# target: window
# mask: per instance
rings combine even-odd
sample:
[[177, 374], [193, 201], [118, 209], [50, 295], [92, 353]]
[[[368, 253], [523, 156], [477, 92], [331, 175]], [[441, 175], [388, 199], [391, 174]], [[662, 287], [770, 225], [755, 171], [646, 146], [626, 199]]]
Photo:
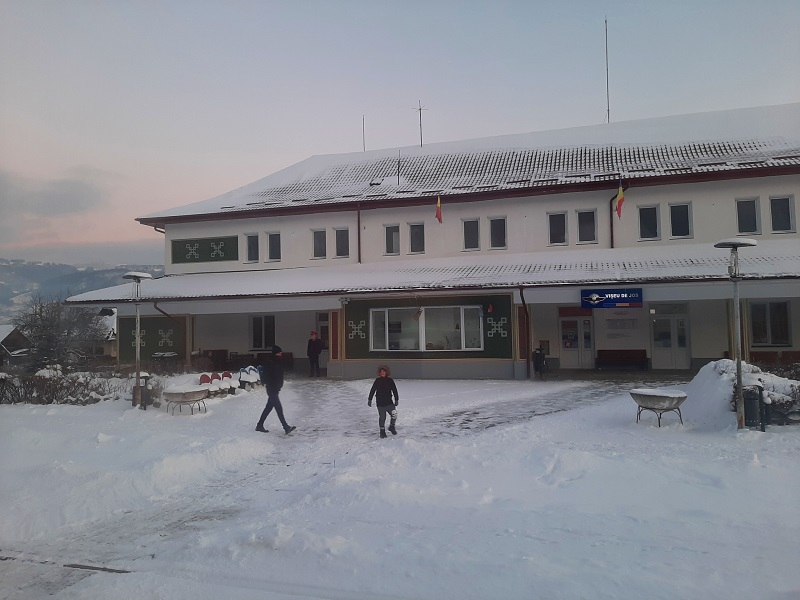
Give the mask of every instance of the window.
[[326, 312], [318, 312], [316, 315], [316, 330], [318, 335], [318, 339], [322, 340], [325, 349], [329, 349], [329, 338], [330, 334], [329, 319], [329, 314]]
[[596, 214], [596, 211], [592, 210], [593, 211], [578, 211], [577, 214], [578, 238], [578, 243], [591, 243], [597, 241]]
[[387, 225], [385, 228], [385, 255], [398, 255], [400, 252], [399, 225]]
[[268, 261], [281, 261], [281, 242], [280, 233], [267, 233], [268, 243]]
[[247, 262], [257, 262], [259, 259], [259, 238], [257, 234], [247, 234], [246, 237], [246, 244], [247, 248], [246, 250]]
[[275, 317], [271, 315], [253, 316], [250, 318], [251, 340], [251, 350], [270, 350], [275, 343]]
[[498, 249], [507, 247], [506, 230], [506, 218], [489, 218], [490, 234], [490, 248]]
[[794, 220], [793, 199], [790, 197], [771, 197], [770, 204], [772, 227], [772, 232], [795, 232]]
[[349, 229], [336, 229], [335, 232], [336, 257], [349, 257]]
[[567, 222], [567, 213], [553, 213], [548, 214], [549, 230], [549, 245], [567, 245], [567, 240], [566, 230]]
[[638, 206], [639, 214], [639, 239], [644, 240], [659, 239], [659, 223], [658, 206]]
[[326, 258], [326, 230], [313, 230], [313, 258]]
[[758, 198], [753, 198], [749, 199], [736, 199], [737, 217], [738, 234], [756, 234], [760, 233]]
[[789, 302], [751, 302], [750, 306], [752, 345], [771, 346], [791, 346], [789, 319]]
[[469, 350], [478, 351], [483, 349], [483, 338], [481, 306], [447, 306], [441, 307], [372, 309], [370, 312], [371, 350], [376, 351], [392, 350], [403, 351], [450, 351]]
[[410, 253], [425, 253], [424, 224], [420, 223], [418, 224], [409, 224], [410, 246]]
[[479, 239], [479, 221], [476, 219], [472, 220], [463, 220], [464, 250], [479, 250], [480, 246]]
[[691, 208], [691, 204], [672, 204], [670, 208], [671, 237], [676, 238], [685, 238], [692, 237]]

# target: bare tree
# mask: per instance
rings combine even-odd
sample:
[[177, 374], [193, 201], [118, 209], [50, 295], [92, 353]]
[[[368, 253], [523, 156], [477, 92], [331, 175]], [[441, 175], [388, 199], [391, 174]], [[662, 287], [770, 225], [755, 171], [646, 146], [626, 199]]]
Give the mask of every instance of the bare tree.
[[80, 307], [67, 306], [62, 301], [55, 299], [45, 299], [36, 293], [13, 319], [14, 325], [27, 336], [31, 343], [31, 358], [30, 367], [35, 370], [49, 364], [74, 365], [79, 364], [92, 355], [95, 344], [107, 334], [103, 319], [96, 310]]

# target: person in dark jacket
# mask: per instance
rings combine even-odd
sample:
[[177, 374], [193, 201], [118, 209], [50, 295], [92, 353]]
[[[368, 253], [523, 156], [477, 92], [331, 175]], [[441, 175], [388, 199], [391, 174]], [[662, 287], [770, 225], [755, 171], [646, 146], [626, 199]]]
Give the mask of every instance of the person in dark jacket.
[[324, 346], [323, 341], [317, 337], [316, 331], [311, 331], [307, 346], [307, 354], [310, 365], [310, 372], [309, 377], [320, 377], [320, 369], [319, 358]]
[[397, 417], [397, 412], [396, 407], [399, 403], [399, 395], [395, 382], [390, 376], [390, 371], [388, 365], [380, 365], [378, 371], [378, 376], [374, 382], [370, 391], [368, 401], [368, 406], [371, 406], [373, 397], [376, 397], [376, 404], [379, 414], [380, 438], [386, 438], [385, 421], [388, 412], [390, 415], [389, 431], [394, 435], [398, 434], [395, 425]]
[[282, 406], [279, 397], [279, 393], [283, 386], [284, 380], [283, 368], [280, 362], [282, 357], [282, 350], [280, 346], [275, 345], [272, 349], [272, 361], [265, 363], [262, 378], [262, 382], [265, 386], [268, 397], [267, 403], [256, 426], [255, 430], [259, 432], [269, 432], [264, 427], [264, 423], [267, 417], [274, 407], [286, 434], [288, 434], [297, 428], [294, 426], [289, 426], [285, 419]]

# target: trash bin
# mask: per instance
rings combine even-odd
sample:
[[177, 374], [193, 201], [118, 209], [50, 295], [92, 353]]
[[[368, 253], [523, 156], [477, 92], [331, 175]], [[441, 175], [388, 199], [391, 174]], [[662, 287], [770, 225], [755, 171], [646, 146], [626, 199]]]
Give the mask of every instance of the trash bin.
[[745, 426], [750, 427], [758, 427], [760, 424], [760, 409], [759, 402], [760, 392], [758, 387], [754, 386], [750, 386], [742, 388], [742, 393], [744, 404], [744, 410]]
[[533, 360], [534, 373], [539, 374], [540, 378], [543, 374], [545, 356], [543, 348], [540, 347], [533, 350], [532, 360]]

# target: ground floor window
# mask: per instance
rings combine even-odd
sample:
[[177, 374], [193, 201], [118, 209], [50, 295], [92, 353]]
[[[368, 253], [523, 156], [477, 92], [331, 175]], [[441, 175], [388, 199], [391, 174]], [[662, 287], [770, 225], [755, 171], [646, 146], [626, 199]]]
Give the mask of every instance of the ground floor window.
[[272, 315], [266, 315], [262, 316], [253, 316], [250, 318], [251, 340], [251, 350], [270, 350], [275, 343], [275, 317]]
[[370, 329], [371, 351], [385, 350], [414, 351], [483, 350], [483, 335], [481, 313], [482, 309], [478, 306], [448, 306], [442, 307], [399, 308], [370, 309]]
[[750, 308], [752, 341], [754, 345], [763, 345], [768, 346], [772, 345], [785, 346], [791, 345], [789, 322], [789, 302], [751, 302]]

